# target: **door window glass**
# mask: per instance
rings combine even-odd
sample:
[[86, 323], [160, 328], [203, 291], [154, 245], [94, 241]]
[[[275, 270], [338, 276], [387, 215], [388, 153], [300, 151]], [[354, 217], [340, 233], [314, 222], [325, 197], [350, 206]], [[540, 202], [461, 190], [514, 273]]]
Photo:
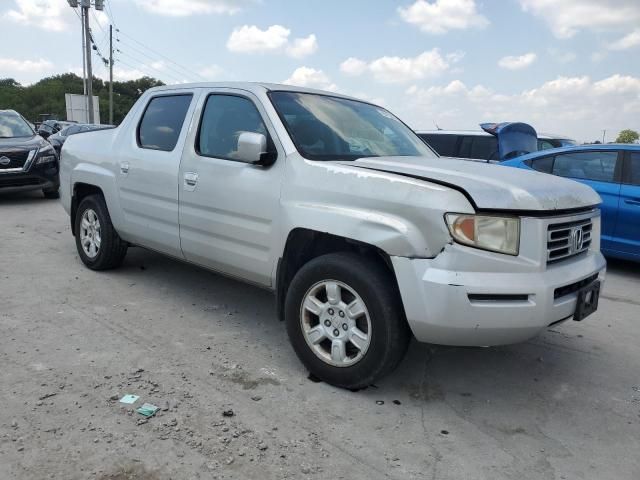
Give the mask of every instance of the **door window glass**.
[[640, 185], [640, 153], [631, 153], [629, 157], [628, 177], [627, 182], [632, 185]]
[[553, 168], [553, 163], [554, 157], [550, 156], [549, 157], [545, 157], [538, 159], [533, 160], [531, 163], [532, 168], [535, 170], [546, 173], [551, 173]]
[[197, 151], [201, 155], [227, 159], [235, 159], [238, 145], [238, 139], [241, 133], [246, 132], [257, 133], [268, 136], [267, 130], [260, 114], [253, 102], [245, 97], [215, 94], [208, 97], [203, 113], [197, 141]]
[[176, 145], [193, 95], [175, 95], [159, 96], [151, 99], [144, 113], [138, 128], [138, 145], [143, 148], [167, 151], [172, 151]]
[[609, 182], [614, 182], [618, 153], [614, 151], [606, 152], [579, 152], [556, 155], [552, 173], [559, 176], [598, 181]]
[[457, 137], [456, 135], [440, 134], [420, 134], [419, 136], [441, 156], [445, 156], [452, 157], [456, 156], [456, 149]]
[[470, 158], [489, 160], [498, 160], [498, 148], [497, 139], [492, 136], [478, 136], [473, 138], [471, 147]]
[[462, 158], [471, 158], [471, 147], [473, 139], [473, 137], [469, 136], [463, 136], [461, 141], [460, 148], [458, 156]]

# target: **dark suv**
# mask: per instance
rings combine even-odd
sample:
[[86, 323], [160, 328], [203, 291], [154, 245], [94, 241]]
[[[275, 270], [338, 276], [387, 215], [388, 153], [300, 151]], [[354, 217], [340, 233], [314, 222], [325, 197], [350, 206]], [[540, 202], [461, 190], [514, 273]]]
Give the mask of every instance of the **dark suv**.
[[0, 192], [9, 192], [29, 190], [42, 190], [46, 198], [58, 198], [59, 182], [59, 163], [58, 156], [51, 144], [35, 133], [29, 123], [18, 113], [12, 110], [0, 110]]

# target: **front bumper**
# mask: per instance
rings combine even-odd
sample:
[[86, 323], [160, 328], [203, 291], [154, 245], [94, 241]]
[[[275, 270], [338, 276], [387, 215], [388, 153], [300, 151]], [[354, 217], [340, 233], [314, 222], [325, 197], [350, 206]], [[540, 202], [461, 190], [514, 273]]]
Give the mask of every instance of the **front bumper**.
[[[541, 270], [532, 269], [517, 271], [516, 260], [504, 260], [512, 263], [512, 268], [497, 261], [495, 271], [488, 272], [473, 268], [472, 257], [478, 257], [477, 265], [485, 264], [493, 254], [454, 244], [447, 246], [436, 259], [413, 259], [402, 257], [392, 257], [392, 263], [396, 274], [407, 319], [415, 336], [419, 341], [437, 344], [464, 346], [487, 346], [522, 342], [534, 336], [550, 325], [572, 317], [575, 311], [577, 300], [577, 291], [572, 291], [571, 286], [582, 281], [604, 280], [606, 263], [601, 253], [595, 249], [561, 263], [548, 266]], [[456, 268], [458, 257], [465, 257], [466, 272]]]
[[56, 162], [42, 165], [33, 165], [27, 171], [7, 173], [0, 173], [0, 193], [9, 193], [21, 191], [38, 190], [55, 190], [59, 188], [60, 181], [59, 178], [59, 166], [57, 160]]

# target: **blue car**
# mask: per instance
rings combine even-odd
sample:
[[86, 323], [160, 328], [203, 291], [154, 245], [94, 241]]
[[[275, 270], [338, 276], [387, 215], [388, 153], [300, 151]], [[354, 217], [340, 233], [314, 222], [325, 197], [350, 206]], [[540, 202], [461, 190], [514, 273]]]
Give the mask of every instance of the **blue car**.
[[601, 251], [607, 256], [636, 261], [640, 261], [640, 145], [626, 144], [607, 144], [605, 145], [588, 145], [551, 149], [527, 154], [501, 163], [501, 165], [533, 170], [569, 178], [591, 186], [602, 198], [603, 202], [601, 206], [602, 222]]

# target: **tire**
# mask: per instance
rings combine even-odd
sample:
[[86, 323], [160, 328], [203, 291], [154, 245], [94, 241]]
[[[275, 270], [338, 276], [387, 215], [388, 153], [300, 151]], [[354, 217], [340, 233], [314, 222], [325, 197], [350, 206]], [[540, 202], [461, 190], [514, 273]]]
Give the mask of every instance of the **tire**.
[[43, 194], [46, 199], [58, 199], [60, 196], [58, 187], [54, 190], [43, 190]]
[[[353, 390], [365, 388], [394, 369], [405, 355], [411, 336], [393, 276], [382, 266], [365, 257], [349, 253], [335, 253], [318, 257], [305, 264], [295, 275], [289, 287], [285, 302], [285, 319], [289, 338], [298, 357], [313, 376], [332, 385]], [[365, 308], [355, 308], [358, 296]], [[339, 291], [341, 302], [335, 302], [339, 295], [327, 293]]]
[[[116, 268], [120, 266], [127, 252], [128, 244], [121, 239], [113, 227], [104, 198], [100, 195], [92, 195], [84, 198], [81, 202], [76, 213], [74, 229], [77, 249], [82, 262], [89, 268], [93, 270], [106, 270]], [[83, 220], [87, 220], [88, 224], [83, 224]], [[90, 247], [92, 240], [94, 249]], [[88, 241], [89, 247], [85, 250]]]

